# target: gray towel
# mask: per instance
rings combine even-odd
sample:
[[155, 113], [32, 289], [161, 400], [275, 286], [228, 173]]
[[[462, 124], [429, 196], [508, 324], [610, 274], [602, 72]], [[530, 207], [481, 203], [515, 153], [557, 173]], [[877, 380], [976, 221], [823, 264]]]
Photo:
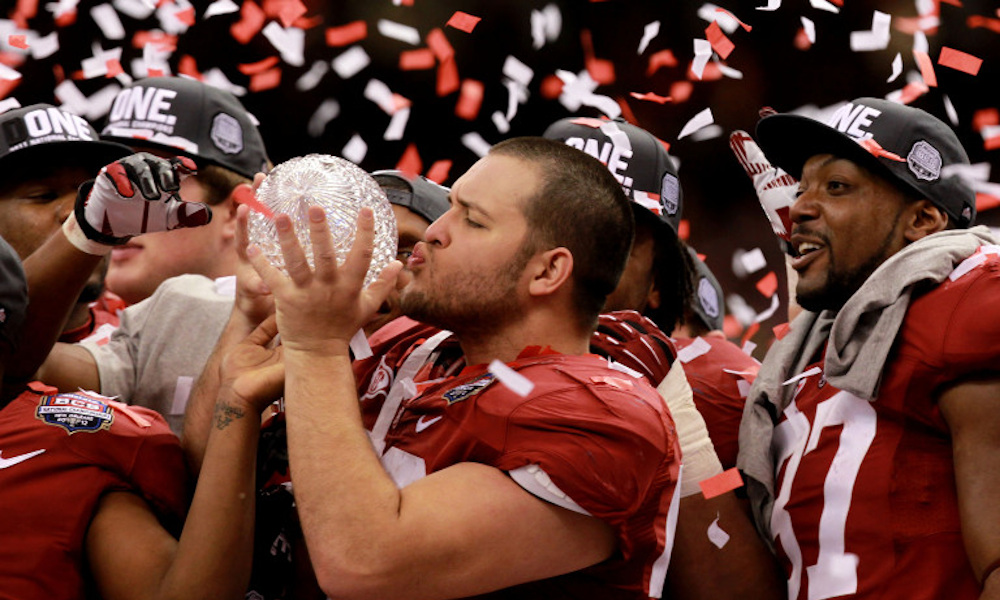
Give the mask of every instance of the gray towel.
[[827, 380], [836, 387], [869, 400], [876, 398], [882, 372], [907, 310], [913, 293], [918, 287], [942, 282], [960, 262], [975, 252], [980, 245], [996, 244], [997, 240], [985, 226], [963, 230], [950, 230], [937, 233], [912, 243], [883, 263], [838, 311], [804, 312], [792, 322], [789, 333], [771, 348], [748, 395], [740, 430], [738, 465], [746, 477], [748, 492], [758, 529], [765, 540], [771, 543], [770, 520], [773, 503], [775, 466], [770, 444], [774, 426], [789, 403], [795, 386], [782, 386], [783, 382], [800, 373], [813, 361], [825, 344], [826, 350], [824, 369]]

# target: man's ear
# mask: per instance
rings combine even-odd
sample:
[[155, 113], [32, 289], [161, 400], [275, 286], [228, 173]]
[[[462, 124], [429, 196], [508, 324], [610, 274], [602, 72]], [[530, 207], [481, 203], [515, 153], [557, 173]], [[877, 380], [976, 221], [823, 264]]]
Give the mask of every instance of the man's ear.
[[932, 234], [947, 229], [949, 216], [941, 209], [926, 199], [919, 199], [910, 206], [910, 216], [903, 234], [908, 242], [913, 242]]
[[528, 290], [530, 295], [535, 296], [552, 295], [565, 286], [572, 274], [574, 263], [572, 254], [566, 247], [557, 247], [538, 254], [529, 260], [527, 267], [531, 277]]
[[[235, 238], [237, 209], [240, 206], [236, 199], [240, 193], [252, 193], [252, 189], [249, 183], [241, 183], [234, 187], [225, 200], [211, 207], [213, 212], [213, 219], [220, 219], [223, 223], [223, 235], [228, 238]], [[246, 188], [246, 190], [239, 192], [240, 188]]]

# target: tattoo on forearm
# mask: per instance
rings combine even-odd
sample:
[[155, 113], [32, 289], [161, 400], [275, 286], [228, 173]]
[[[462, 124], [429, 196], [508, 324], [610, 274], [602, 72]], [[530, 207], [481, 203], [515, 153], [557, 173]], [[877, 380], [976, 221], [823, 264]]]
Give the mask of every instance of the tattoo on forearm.
[[222, 430], [229, 426], [235, 420], [244, 417], [244, 411], [237, 407], [232, 406], [223, 401], [218, 401], [215, 406], [214, 420], [216, 429]]

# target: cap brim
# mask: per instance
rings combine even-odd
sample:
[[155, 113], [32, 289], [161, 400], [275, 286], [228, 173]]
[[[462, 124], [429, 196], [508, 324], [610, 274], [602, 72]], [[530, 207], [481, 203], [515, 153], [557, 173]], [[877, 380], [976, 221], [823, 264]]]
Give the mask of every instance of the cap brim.
[[779, 114], [766, 117], [758, 122], [756, 129], [757, 142], [770, 161], [797, 179], [801, 178], [804, 164], [814, 155], [829, 154], [848, 159], [881, 174], [891, 174], [879, 161], [852, 138], [821, 122], [805, 116], [788, 114]]
[[1, 157], [0, 161], [6, 161], [20, 157], [28, 157], [43, 153], [65, 152], [71, 157], [70, 161], [62, 162], [57, 166], [82, 165], [89, 170], [96, 176], [99, 169], [112, 162], [134, 153], [132, 149], [124, 145], [107, 141], [94, 141], [69, 140], [42, 144], [25, 148]]

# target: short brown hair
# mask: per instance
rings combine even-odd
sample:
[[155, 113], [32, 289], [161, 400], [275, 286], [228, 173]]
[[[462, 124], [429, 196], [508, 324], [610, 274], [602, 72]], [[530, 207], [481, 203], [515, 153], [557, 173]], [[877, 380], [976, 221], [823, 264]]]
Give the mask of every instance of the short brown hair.
[[196, 175], [196, 179], [202, 187], [206, 194], [205, 203], [211, 205], [221, 204], [232, 192], [235, 187], [242, 183], [253, 183], [250, 179], [226, 168], [213, 164], [200, 165]]
[[634, 235], [634, 222], [629, 202], [616, 179], [601, 162], [585, 153], [560, 142], [539, 137], [519, 137], [506, 140], [492, 147], [490, 153], [521, 159], [535, 166], [541, 180], [540, 190], [526, 204], [524, 211], [529, 228], [527, 243], [533, 244], [534, 249], [566, 247], [574, 257], [572, 277], [576, 292], [574, 299], [580, 324], [592, 329], [609, 293], [616, 288], [629, 255]]

